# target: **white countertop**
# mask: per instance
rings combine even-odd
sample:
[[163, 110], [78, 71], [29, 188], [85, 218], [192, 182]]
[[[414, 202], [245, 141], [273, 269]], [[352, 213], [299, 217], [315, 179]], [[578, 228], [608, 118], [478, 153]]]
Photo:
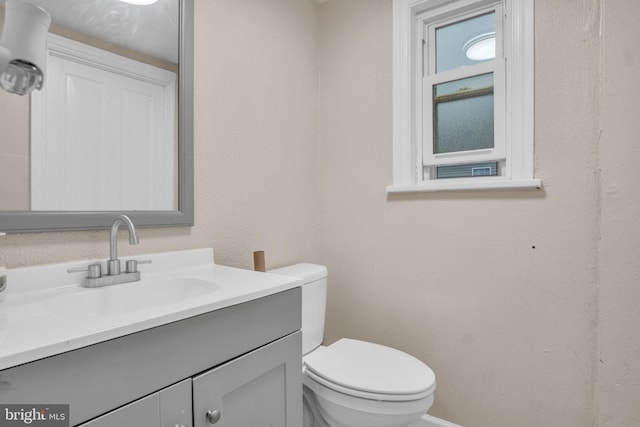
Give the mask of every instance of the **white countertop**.
[[84, 273], [68, 273], [66, 269], [91, 264], [93, 260], [7, 270], [8, 289], [0, 294], [0, 370], [184, 319], [284, 291], [301, 285], [301, 279], [222, 266], [213, 264], [213, 249], [198, 249], [185, 251], [121, 258], [125, 259], [152, 260], [152, 264], [139, 265], [142, 281], [91, 289], [80, 286]]

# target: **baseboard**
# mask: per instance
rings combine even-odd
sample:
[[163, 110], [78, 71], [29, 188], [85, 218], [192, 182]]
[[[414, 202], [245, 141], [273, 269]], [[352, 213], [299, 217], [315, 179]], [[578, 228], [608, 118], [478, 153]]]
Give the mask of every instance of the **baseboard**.
[[456, 424], [425, 414], [421, 419], [411, 424], [406, 427], [463, 427]]

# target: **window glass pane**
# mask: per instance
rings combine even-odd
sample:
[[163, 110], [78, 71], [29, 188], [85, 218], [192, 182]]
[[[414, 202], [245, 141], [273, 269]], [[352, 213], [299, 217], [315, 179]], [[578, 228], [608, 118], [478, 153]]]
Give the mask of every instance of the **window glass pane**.
[[433, 91], [433, 150], [435, 154], [494, 148], [494, 109], [493, 86], [493, 73], [435, 85]]
[[436, 72], [440, 73], [466, 65], [471, 65], [490, 60], [495, 58], [495, 11], [487, 14], [472, 18], [442, 27], [436, 29], [435, 33], [436, 41]]
[[486, 162], [484, 163], [480, 163], [457, 165], [441, 166], [436, 168], [436, 179], [467, 177], [486, 176], [496, 176], [498, 173], [498, 162]]

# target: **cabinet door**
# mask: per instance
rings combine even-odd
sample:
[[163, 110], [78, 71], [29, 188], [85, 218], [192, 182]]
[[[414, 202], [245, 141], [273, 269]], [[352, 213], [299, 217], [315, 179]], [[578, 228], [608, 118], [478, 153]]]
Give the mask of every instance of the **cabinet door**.
[[192, 416], [191, 379], [188, 379], [138, 400], [81, 425], [78, 427], [118, 427], [125, 426], [148, 427], [161, 427], [190, 426]]
[[267, 427], [298, 427], [302, 426], [301, 341], [301, 333], [297, 332], [265, 346], [193, 378], [193, 393], [194, 427]]

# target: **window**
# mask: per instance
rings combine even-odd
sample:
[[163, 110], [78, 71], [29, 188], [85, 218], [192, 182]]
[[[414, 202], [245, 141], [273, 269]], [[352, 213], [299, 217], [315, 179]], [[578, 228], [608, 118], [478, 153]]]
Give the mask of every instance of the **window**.
[[387, 188], [387, 192], [426, 191], [501, 188], [540, 188], [541, 181], [533, 178], [533, 0], [394, 0], [394, 182]]

